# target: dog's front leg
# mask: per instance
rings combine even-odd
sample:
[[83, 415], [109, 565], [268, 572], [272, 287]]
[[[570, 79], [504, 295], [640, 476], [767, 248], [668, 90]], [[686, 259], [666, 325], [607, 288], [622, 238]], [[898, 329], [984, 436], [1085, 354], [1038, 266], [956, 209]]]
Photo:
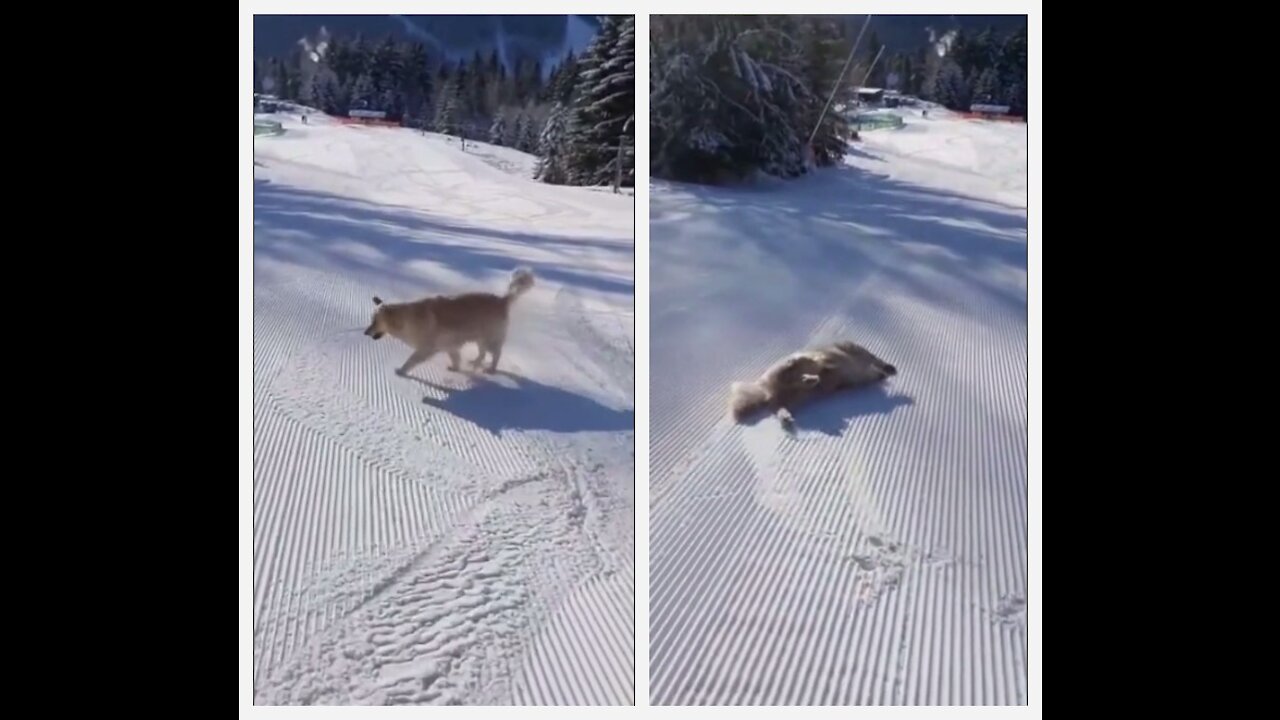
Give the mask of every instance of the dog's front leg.
[[461, 364], [461, 356], [460, 351], [456, 348], [455, 348], [448, 351], [448, 355], [450, 359], [449, 369], [453, 371], [459, 371]]
[[412, 369], [426, 361], [434, 354], [434, 351], [422, 350], [416, 350], [396, 371], [397, 375], [406, 376]]
[[502, 353], [502, 346], [496, 344], [490, 346], [489, 351], [492, 357], [490, 364], [486, 370], [486, 373], [491, 374], [495, 373], [500, 358]]

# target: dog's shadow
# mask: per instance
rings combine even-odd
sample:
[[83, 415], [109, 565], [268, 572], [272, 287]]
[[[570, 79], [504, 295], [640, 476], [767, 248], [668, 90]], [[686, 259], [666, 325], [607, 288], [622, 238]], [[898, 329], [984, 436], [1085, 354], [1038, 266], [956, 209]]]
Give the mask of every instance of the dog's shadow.
[[495, 434], [508, 430], [539, 430], [563, 433], [624, 431], [635, 429], [634, 411], [613, 409], [585, 396], [560, 388], [540, 383], [514, 373], [499, 371], [493, 375], [469, 374], [473, 384], [465, 388], [447, 388], [419, 378], [410, 378], [445, 393], [443, 400], [424, 396], [423, 403], [465, 419]]
[[[803, 431], [814, 431], [830, 436], [840, 436], [859, 418], [880, 415], [888, 415], [898, 408], [915, 405], [914, 397], [899, 393], [892, 393], [885, 385], [874, 385], [856, 390], [839, 392], [833, 395], [817, 399], [793, 411], [794, 427], [788, 431], [793, 434]], [[764, 417], [756, 417], [747, 424], [756, 425]]]

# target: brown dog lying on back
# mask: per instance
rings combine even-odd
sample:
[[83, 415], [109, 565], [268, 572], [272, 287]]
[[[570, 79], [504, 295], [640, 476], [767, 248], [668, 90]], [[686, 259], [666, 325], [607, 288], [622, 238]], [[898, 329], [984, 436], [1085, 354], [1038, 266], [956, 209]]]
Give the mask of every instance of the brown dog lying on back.
[[897, 369], [861, 346], [849, 341], [840, 341], [823, 347], [796, 353], [778, 362], [752, 383], [734, 382], [731, 388], [731, 411], [735, 420], [740, 422], [750, 414], [767, 409], [776, 414], [784, 425], [789, 427], [795, 422], [790, 410], [819, 397], [829, 395], [842, 390], [854, 389], [884, 380], [897, 374]]
[[513, 273], [507, 292], [503, 295], [488, 293], [470, 293], [452, 296], [435, 296], [412, 302], [384, 304], [376, 295], [373, 300], [378, 307], [364, 334], [378, 340], [386, 333], [415, 349], [396, 373], [404, 375], [440, 351], [449, 354], [451, 370], [460, 370], [460, 349], [467, 342], [476, 342], [480, 353], [471, 363], [472, 368], [480, 368], [487, 352], [492, 357], [486, 373], [495, 373], [506, 337], [510, 308], [515, 299], [530, 289], [534, 283], [533, 272], [527, 268], [518, 268]]

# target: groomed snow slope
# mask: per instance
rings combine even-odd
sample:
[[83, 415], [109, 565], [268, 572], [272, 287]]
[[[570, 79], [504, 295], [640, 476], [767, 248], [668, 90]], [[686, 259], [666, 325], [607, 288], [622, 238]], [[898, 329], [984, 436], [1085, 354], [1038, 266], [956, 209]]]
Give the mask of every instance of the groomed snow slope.
[[[1021, 704], [1026, 702], [1027, 480], [1026, 126], [962, 120], [936, 111], [901, 130], [866, 131], [843, 165], [794, 181], [734, 190], [654, 182], [651, 197], [650, 693], [653, 704]], [[857, 340], [900, 369], [886, 386], [832, 398], [796, 412], [798, 434], [789, 438], [772, 417], [736, 427], [726, 415], [730, 382], [756, 378], [769, 364], [798, 348], [840, 338]]]
[[[254, 684], [257, 704], [550, 703], [630, 704], [633, 700], [634, 474], [633, 199], [594, 190], [545, 186], [528, 179], [525, 155], [476, 144], [482, 155], [461, 153], [456, 141], [407, 130], [342, 126], [312, 114], [308, 126], [284, 115], [285, 135], [255, 139], [254, 178], [253, 474]], [[534, 269], [537, 285], [514, 306], [510, 336], [495, 377], [449, 372], [441, 355], [402, 379], [392, 372], [411, 352], [390, 337], [375, 342], [361, 333], [370, 320], [375, 293], [390, 302], [471, 290], [504, 291], [512, 270], [521, 264]]]

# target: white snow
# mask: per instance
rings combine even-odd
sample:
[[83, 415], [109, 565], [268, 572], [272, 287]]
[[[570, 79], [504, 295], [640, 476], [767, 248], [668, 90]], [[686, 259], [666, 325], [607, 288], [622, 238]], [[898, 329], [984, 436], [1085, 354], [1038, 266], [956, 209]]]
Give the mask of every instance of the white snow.
[[[254, 139], [253, 443], [254, 701], [268, 704], [513, 703], [632, 703], [634, 562], [633, 197], [594, 190], [547, 186], [529, 179], [532, 158], [470, 141], [466, 153], [443, 137], [409, 130], [341, 125], [313, 113], [307, 125], [283, 112], [284, 135]], [[377, 295], [389, 301], [473, 290], [503, 291], [514, 267], [532, 267], [537, 285], [518, 301], [497, 376], [451, 373], [441, 355], [402, 379], [392, 372], [411, 352], [391, 338], [374, 341], [363, 335]]]
[[[728, 190], [654, 181], [651, 191], [650, 514], [650, 700], [655, 704], [1018, 704], [1027, 702], [1025, 601], [1027, 592], [1027, 396], [1026, 125], [963, 120], [932, 107], [928, 119], [906, 112], [906, 129], [865, 131], [844, 165], [796, 180]], [[736, 427], [726, 412], [730, 382], [755, 378], [772, 362], [799, 348], [842, 338], [860, 342], [898, 368], [900, 374], [882, 387], [843, 395], [796, 411], [797, 435], [789, 437], [773, 417]]]

